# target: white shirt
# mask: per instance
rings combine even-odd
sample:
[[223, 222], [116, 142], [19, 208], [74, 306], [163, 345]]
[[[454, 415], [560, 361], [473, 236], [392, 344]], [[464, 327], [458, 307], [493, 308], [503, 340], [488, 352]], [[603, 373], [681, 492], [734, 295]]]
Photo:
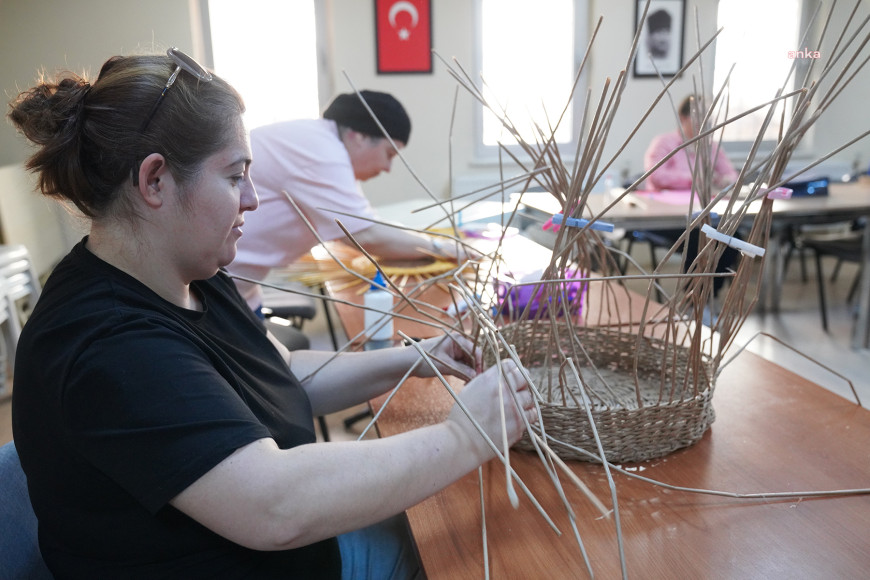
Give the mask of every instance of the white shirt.
[[[288, 265], [306, 254], [318, 241], [282, 192], [289, 194], [324, 240], [343, 238], [344, 234], [335, 222], [337, 218], [352, 234], [372, 226], [372, 222], [348, 217], [327, 210], [333, 210], [359, 216], [374, 217], [374, 212], [355, 178], [349, 154], [340, 139], [335, 121], [323, 119], [309, 119], [284, 122], [257, 128], [251, 132], [252, 165], [250, 173], [260, 201], [258, 210], [246, 214], [243, 235], [238, 242], [236, 260], [227, 268], [230, 273], [260, 280], [264, 279], [271, 269]], [[261, 305], [262, 295], [260, 287], [237, 281], [237, 285], [252, 309]]]

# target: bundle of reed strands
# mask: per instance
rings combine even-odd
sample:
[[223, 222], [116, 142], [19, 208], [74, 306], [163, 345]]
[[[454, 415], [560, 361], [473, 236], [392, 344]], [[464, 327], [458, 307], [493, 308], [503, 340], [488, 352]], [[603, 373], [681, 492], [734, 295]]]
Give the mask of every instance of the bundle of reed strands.
[[[671, 431], [672, 447], [641, 452], [640, 460], [695, 442], [713, 420], [712, 398], [723, 355], [733, 345], [734, 337], [758, 299], [763, 259], [740, 259], [715, 325], [707, 330], [702, 323], [702, 310], [710, 301], [716, 262], [724, 248], [720, 242], [703, 239], [697, 259], [687, 265], [675, 291], [659, 304], [650, 299], [659, 280], [667, 277], [660, 270], [625, 273], [618, 268], [617, 251], [607, 245], [590, 227], [580, 229], [562, 228], [556, 236], [552, 258], [537, 287], [550, 307], [504, 325], [484, 307], [468, 309], [481, 331], [479, 345], [493, 362], [507, 355], [544, 373], [538, 377], [526, 377], [541, 403], [541, 428], [531, 427], [523, 445], [538, 453], [556, 488], [562, 490], [549, 459], [570, 449], [569, 457], [601, 462], [610, 485], [613, 514], [623, 577], [627, 576], [616, 489], [610, 470], [636, 477], [609, 462], [622, 460], [624, 445], [612, 454], [601, 428], [630, 429], [629, 453], [648, 444], [642, 440], [655, 430]], [[784, 177], [785, 168], [800, 139], [867, 61], [857, 57], [870, 40], [866, 20], [853, 31], [850, 17], [828, 62], [815, 77], [831, 82], [824, 92], [808, 72], [797, 91], [782, 91], [755, 110], [767, 109], [765, 127], [776, 114], [783, 118], [775, 149], [770, 154], [759, 154], [764, 127], [760, 132], [734, 186], [718, 193], [711, 186], [714, 135], [726, 124], [751, 112], [743, 111], [729, 117], [722, 87], [711, 101], [700, 98], [695, 107], [696, 125], [706, 128], [683, 146], [696, 148], [695, 192], [700, 198], [697, 217], [687, 221], [686, 233], [702, 224], [710, 224], [713, 205], [726, 199], [727, 207], [716, 228], [730, 236], [746, 218], [750, 202], [758, 201], [762, 206], [744, 240], [763, 249], [769, 238], [772, 202], [765, 193], [798, 176], [799, 171]], [[549, 191], [560, 203], [563, 215], [606, 221], [607, 211], [638, 187], [648, 173], [634, 183], [604, 211], [594, 216], [586, 204], [589, 194], [625, 146], [609, 159], [604, 157], [604, 144], [625, 88], [625, 71], [621, 71], [611, 92], [609, 79], [597, 104], [588, 99], [584, 112], [595, 111], [583, 124], [588, 139], [581, 143], [571, 164], [563, 163], [554, 139], [555, 127], [539, 128], [540, 140], [532, 144], [523, 139], [503, 111], [488, 102], [482, 90], [458, 67], [447, 66], [453, 76], [475, 97], [500, 118], [507, 131], [514, 136], [530, 161], [502, 149], [524, 173], [527, 188], [533, 182]], [[601, 275], [583, 280], [600, 286], [597, 309], [570, 307], [565, 299], [565, 273], [578, 271], [584, 278], [591, 269]], [[626, 313], [618, 305], [638, 300], [624, 287], [629, 278], [647, 279], [647, 295], [640, 297], [642, 314]], [[662, 90], [626, 141], [630, 140], [658, 102], [667, 95], [674, 80], [685, 73], [712, 41], [711, 37]], [[547, 407], [560, 413], [572, 407], [583, 410], [554, 430], [546, 418]], [[748, 498], [762, 495], [679, 488], [683, 491]], [[571, 525], [591, 578], [593, 571], [572, 516]], [[580, 425], [588, 435], [578, 446], [565, 440]], [[802, 172], [866, 136], [867, 131], [804, 168]], [[819, 498], [870, 491], [864, 489], [823, 492]], [[744, 201], [731, 194], [746, 185], [752, 188], [752, 194]], [[499, 458], [505, 463], [509, 492], [512, 487], [507, 449]], [[635, 56], [639, 32], [632, 44], [626, 68]], [[688, 421], [696, 431], [673, 432]], [[472, 288], [464, 288], [464, 297], [473, 304]], [[622, 395], [626, 380], [633, 385], [627, 398]], [[614, 371], [620, 375], [618, 387], [609, 378]], [[699, 95], [708, 94], [701, 74]], [[639, 385], [649, 380], [656, 385], [651, 391]], [[783, 104], [787, 99], [795, 102], [789, 114]], [[668, 253], [677, 254], [680, 241]], [[574, 513], [566, 501], [566, 512]]]
[[[717, 254], [723, 251], [719, 242], [705, 241], [697, 258], [679, 278], [680, 285], [660, 304], [650, 299], [657, 282], [672, 276], [636, 267], [624, 274], [617, 265], [625, 257], [589, 228], [560, 228], [549, 265], [536, 285], [553, 306], [535, 317], [527, 313], [508, 323], [494, 316], [477, 291], [501, 267], [497, 249], [489, 265], [480, 267], [470, 281], [454, 269], [450, 288], [469, 308], [450, 326], [423, 303], [394, 285], [390, 288], [409, 310], [393, 315], [440, 328], [479, 337], [477, 345], [493, 361], [510, 358], [541, 372], [536, 377], [522, 369], [541, 407], [551, 406], [560, 412], [573, 407], [582, 411], [569, 424], [587, 426], [594, 441], [575, 445], [561, 439], [565, 432], [526, 425], [531, 435], [526, 443], [538, 454], [571, 519], [571, 530], [584, 557], [589, 577], [593, 577], [592, 563], [586, 556], [572, 506], [563, 493], [559, 474], [564, 472], [578, 488], [584, 486], [557, 455], [570, 448], [579, 458], [602, 463], [610, 488], [611, 511], [596, 498], [590, 497], [604, 515], [613, 519], [624, 579], [627, 575], [616, 488], [611, 471], [674, 490], [756, 500], [760, 498], [829, 497], [870, 493], [869, 489], [744, 493], [676, 487], [616, 467], [598, 427], [607, 428], [607, 412], [615, 413], [617, 424], [625, 412], [646, 413], [654, 421], [634, 421], [630, 429], [641, 437], [659, 424], [678, 428], [683, 404], [694, 404], [702, 410], [694, 420], [701, 434], [713, 417], [710, 405], [723, 353], [731, 347], [737, 330], [759, 297], [757, 284], [762, 260], [740, 260], [713, 333], [701, 325], [701, 308], [708, 303]], [[699, 126], [708, 127], [683, 147], [697, 147], [696, 192], [700, 200], [698, 215], [686, 228], [709, 222], [712, 206], [749, 181], [747, 176], [758, 173], [748, 201], [731, 198], [717, 229], [733, 233], [747, 214], [748, 202], [756, 198], [763, 206], [745, 240], [765, 248], [770, 227], [771, 201], [765, 198], [766, 191], [796, 177], [783, 171], [796, 145], [822, 111], [831, 104], [866, 61], [858, 62], [858, 54], [870, 40], [865, 21], [853, 31], [850, 17], [830, 60], [815, 77], [829, 80], [825, 90], [807, 74], [799, 91], [778, 95], [755, 109], [767, 109], [768, 120], [778, 113], [785, 121], [773, 153], [759, 154], [760, 135], [734, 187], [716, 193], [705, 176], [712, 174], [710, 148], [717, 130], [751, 110], [728, 116], [721, 90], [711, 99], [698, 100], [695, 110]], [[560, 202], [564, 215], [599, 220], [647, 177], [643, 176], [596, 216], [587, 207], [588, 196], [625, 146], [609, 159], [604, 156], [604, 145], [627, 83], [622, 70], [612, 88], [609, 80], [597, 104], [588, 95], [583, 124], [587, 134], [570, 163], [564, 163], [552, 137], [555, 127], [540, 128], [540, 142], [527, 143], [514, 131], [506, 113], [499, 116], [532, 161], [505, 152], [522, 170], [521, 176], [499, 182], [494, 189], [503, 193], [509, 184], [522, 184], [521, 195], [531, 183], [543, 186]], [[481, 435], [503, 464], [512, 503], [516, 484], [557, 533], [561, 533], [510, 465], [509, 452], [480, 429]], [[568, 273], [596, 288], [596, 303], [586, 302], [580, 308], [564, 299]], [[673, 80], [688, 72], [711, 42], [710, 38], [662, 90], [625, 142], [631, 139], [659, 101], [668, 96]], [[488, 106], [482, 91], [460, 69], [447, 66], [460, 83]], [[452, 396], [456, 394], [420, 344], [413, 345]], [[649, 287], [645, 296], [632, 295], [625, 287], [626, 280], [645, 280]], [[452, 215], [460, 195], [437, 203]], [[811, 167], [870, 133], [865, 133], [806, 167]], [[627, 58], [627, 70], [636, 52], [641, 23]], [[797, 101], [790, 114], [780, 107], [786, 98]], [[698, 94], [708, 95], [702, 74]], [[640, 388], [640, 382], [653, 382], [654, 389]], [[509, 227], [514, 214], [501, 223]], [[535, 365], [534, 355], [547, 364]], [[610, 377], [619, 374], [618, 386]]]
[[[535, 292], [551, 307], [533, 315], [526, 311], [510, 328], [525, 337], [519, 356], [533, 366], [544, 366], [543, 377], [559, 377], [558, 387], [545, 389], [545, 404], [573, 413], [575, 423], [587, 421], [563, 370], [569, 359], [578, 366], [581, 384], [594, 408], [628, 413], [645, 412], [656, 415], [655, 423], [665, 426], [683, 420], [677, 411], [680, 406], [695, 406], [699, 415], [711, 417], [712, 394], [718, 369], [745, 319], [758, 301], [765, 258], [740, 257], [712, 328], [704, 326], [703, 313], [712, 303], [716, 266], [727, 245], [702, 235], [697, 256], [689, 265], [682, 251], [683, 273], [674, 291], [660, 304], [652, 299], [668, 257], [679, 254], [691, 231], [707, 224], [729, 238], [746, 225], [750, 202], [761, 203], [743, 240], [764, 252], [769, 238], [773, 201], [766, 194], [870, 133], [866, 132], [795, 173], [785, 176], [785, 168], [802, 138], [867, 61], [858, 58], [869, 38], [867, 20], [854, 26], [850, 18], [831, 56], [822, 65], [814, 61], [794, 91], [781, 90], [768, 101], [746, 111], [728, 112], [727, 83], [712, 95], [701, 70], [695, 81], [697, 97], [691, 114], [701, 131], [636, 180], [603, 211], [593, 215], [587, 203], [592, 191], [660, 101], [668, 97], [675, 80], [689, 71], [719, 33], [708, 39], [669, 82], [662, 81], [663, 87], [634, 130], [611, 157], [604, 156], [612, 122], [618, 112], [627, 83], [626, 71], [635, 55], [638, 37], [634, 39], [625, 70], [620, 71], [615, 82], [607, 81], [597, 102], [587, 93], [583, 124], [585, 135], [572, 159], [565, 161], [555, 141], [556, 127], [539, 127], [536, 141], [525, 140], [504, 110], [458, 66], [443, 61], [462, 87], [497, 117], [525, 154], [521, 156], [502, 146], [503, 154], [558, 201], [564, 216], [587, 218], [591, 224], [583, 228], [563, 227], [557, 232], [551, 259]], [[625, 287], [626, 276], [619, 268], [618, 252], [590, 227], [595, 221], [607, 221], [607, 212], [634, 190], [659, 166], [689, 147], [695, 152], [693, 194], [700, 202], [688, 212], [686, 231], [652, 273], [638, 267], [635, 276], [647, 279], [646, 296], [632, 295]], [[723, 127], [755, 111], [766, 111], [765, 121], [734, 184], [720, 191], [713, 186], [714, 149], [722, 145], [716, 140]], [[604, 378], [600, 368], [614, 366], [591, 354], [589, 326], [614, 330], [612, 348], [622, 351], [632, 342], [633, 365], [619, 365], [621, 378]], [[596, 310], [571, 308], [564, 299], [566, 272], [593, 272], [600, 275], [587, 281], [597, 287], [600, 304]], [[782, 119], [775, 146], [769, 154], [760, 152], [766, 128], [775, 117]], [[613, 397], [614, 381], [632, 383], [634, 392], [628, 403]], [[656, 373], [649, 373], [648, 341], [656, 341]], [[641, 314], [629, 314], [617, 305], [640, 301]], [[634, 427], [615, 421], [614, 428], [646, 428], [646, 436], [652, 436], [643, 420]], [[746, 186], [752, 193], [743, 200], [734, 194]], [[689, 445], [703, 435], [703, 429], [684, 443]], [[714, 206], [719, 214], [716, 225], [711, 218]], [[656, 383], [650, 396], [649, 379]], [[588, 61], [584, 57], [577, 78]], [[669, 431], [666, 427], [660, 433], [667, 439]], [[607, 456], [622, 461], [626, 456]], [[597, 26], [590, 47], [598, 34]]]

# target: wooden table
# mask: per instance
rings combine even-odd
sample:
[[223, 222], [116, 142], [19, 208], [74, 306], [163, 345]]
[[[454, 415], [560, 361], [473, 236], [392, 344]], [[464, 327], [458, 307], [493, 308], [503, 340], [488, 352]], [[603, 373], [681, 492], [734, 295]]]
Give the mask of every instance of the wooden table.
[[[817, 499], [737, 499], [670, 490], [617, 474], [613, 476], [617, 490], [628, 577], [650, 579], [855, 578], [866, 577], [870, 562], [870, 495]], [[816, 491], [870, 487], [870, 412], [750, 353], [743, 353], [719, 378], [714, 399], [717, 420], [698, 444], [660, 459], [625, 467], [635, 473], [677, 486], [743, 493]], [[582, 552], [573, 537], [565, 509], [536, 456], [515, 451], [510, 462], [562, 531], [558, 536], [521, 493], [519, 509], [514, 510], [507, 499], [503, 466], [494, 460], [483, 467], [489, 575], [493, 578], [587, 578]], [[407, 512], [426, 573], [431, 580], [485, 578], [478, 475], [475, 471]], [[377, 426], [382, 437], [443, 420], [453, 402], [449, 394], [432, 380], [410, 380], [384, 411]], [[622, 577], [614, 517], [604, 518], [568, 480], [562, 482], [596, 578]], [[610, 494], [602, 466], [571, 461], [571, 469], [609, 506]], [[338, 313], [350, 337], [360, 330], [363, 317], [358, 309], [339, 304]], [[427, 328], [418, 326], [408, 330], [421, 337]], [[376, 410], [384, 404], [384, 397], [371, 402]], [[358, 301], [351, 292], [341, 297]], [[407, 327], [405, 321], [396, 321], [397, 328]]]
[[[758, 306], [760, 311], [778, 311], [783, 269], [783, 255], [780, 250], [784, 231], [791, 226], [853, 220], [859, 217], [870, 218], [870, 183], [864, 181], [849, 183], [830, 183], [828, 196], [800, 197], [788, 200], [774, 200], [770, 239], [768, 243], [761, 300]], [[682, 205], [675, 203], [664, 192], [657, 198], [656, 194], [630, 195], [608, 210], [602, 220], [628, 230], [647, 230], [680, 228], [685, 227], [689, 201]], [[858, 287], [858, 313], [853, 329], [851, 343], [854, 349], [870, 349], [870, 228], [865, 228], [863, 239], [863, 267]], [[543, 217], [562, 211], [557, 201], [546, 192], [528, 192], [521, 197], [526, 210]], [[590, 195], [588, 203], [590, 215], [599, 215], [614, 199], [608, 195]], [[750, 207], [743, 225], [748, 226], [760, 208], [760, 202], [754, 202]], [[724, 212], [725, 202], [719, 202], [720, 213]]]
[[[629, 577], [649, 579], [862, 578], [870, 567], [870, 496], [779, 500], [735, 499], [673, 491], [616, 474], [615, 479]], [[870, 413], [748, 352], [720, 377], [714, 402], [718, 420], [697, 445], [662, 458], [630, 467], [636, 473], [673, 485], [745, 493], [846, 489], [868, 486]], [[503, 467], [494, 460], [483, 467], [490, 575], [494, 578], [585, 578], [587, 571], [564, 510], [536, 455], [516, 451], [510, 463], [563, 532], [557, 536], [524, 496], [515, 511], [507, 500]], [[473, 473], [408, 511], [408, 517], [429, 580], [485, 578], [478, 476]], [[389, 436], [442, 419], [453, 400], [429, 380], [407, 384], [385, 410], [379, 422], [380, 436]], [[578, 528], [597, 578], [621, 578], [614, 518], [605, 519], [568, 481], [562, 481], [576, 515]], [[610, 494], [602, 467], [573, 461], [570, 468], [609, 506]]]

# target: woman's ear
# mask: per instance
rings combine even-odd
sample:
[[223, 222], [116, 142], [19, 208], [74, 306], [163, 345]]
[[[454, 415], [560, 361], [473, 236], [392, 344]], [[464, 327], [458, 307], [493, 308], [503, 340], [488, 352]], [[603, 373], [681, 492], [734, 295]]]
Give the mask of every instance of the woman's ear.
[[139, 167], [139, 174], [138, 191], [143, 200], [149, 207], [158, 208], [162, 206], [169, 187], [175, 186], [165, 158], [161, 154], [152, 153], [143, 160]]

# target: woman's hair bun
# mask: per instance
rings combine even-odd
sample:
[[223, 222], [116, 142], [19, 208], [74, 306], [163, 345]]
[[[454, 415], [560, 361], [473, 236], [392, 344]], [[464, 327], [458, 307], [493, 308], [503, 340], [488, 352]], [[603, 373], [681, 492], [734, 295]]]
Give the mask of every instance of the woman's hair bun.
[[37, 144], [44, 145], [59, 137], [65, 140], [71, 135], [64, 135], [78, 126], [79, 117], [83, 112], [83, 103], [90, 89], [89, 81], [73, 73], [68, 74], [53, 84], [44, 81], [27, 91], [19, 95], [17, 99], [10, 104], [9, 118], [26, 137]]

